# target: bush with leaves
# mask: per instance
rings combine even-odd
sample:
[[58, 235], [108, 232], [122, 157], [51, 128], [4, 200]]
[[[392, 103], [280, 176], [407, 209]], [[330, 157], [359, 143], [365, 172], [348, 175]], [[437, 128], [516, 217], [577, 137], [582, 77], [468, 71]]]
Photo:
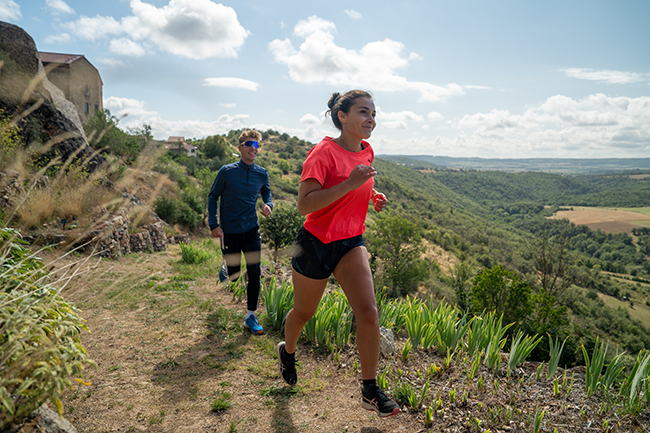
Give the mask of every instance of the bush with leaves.
[[119, 119], [111, 114], [109, 109], [105, 109], [96, 111], [94, 116], [90, 118], [85, 126], [86, 134], [93, 147], [99, 150], [100, 152], [117, 156], [129, 163], [135, 161], [141, 150], [141, 138], [129, 134], [118, 128]]
[[486, 269], [474, 277], [474, 285], [471, 292], [471, 302], [474, 312], [493, 311], [498, 315], [503, 315], [503, 320], [505, 324], [516, 323], [515, 329], [518, 330], [524, 321], [532, 312], [531, 289], [527, 282], [500, 265], [498, 265], [490, 269]]
[[278, 261], [278, 252], [280, 249], [290, 245], [295, 241], [297, 234], [303, 224], [305, 219], [298, 211], [296, 206], [285, 202], [279, 202], [275, 204], [272, 214], [268, 217], [263, 217], [260, 219], [261, 237], [263, 242], [268, 244], [274, 251], [274, 260]]
[[81, 330], [87, 327], [75, 308], [61, 297], [58, 289], [50, 283], [51, 277], [42, 261], [25, 247], [17, 232], [9, 228], [1, 228], [0, 233], [0, 263], [2, 270], [0, 277], [0, 407], [0, 430], [14, 423], [18, 423], [48, 400], [54, 404], [61, 415], [64, 410], [60, 398], [66, 388], [72, 388], [71, 377], [82, 383], [81, 379], [86, 364], [94, 365], [81, 342]]
[[368, 250], [373, 256], [372, 266], [379, 271], [379, 277], [384, 279], [376, 285], [381, 287], [384, 283], [393, 290], [393, 298], [402, 293], [412, 292], [416, 287], [418, 283], [428, 278], [430, 274], [430, 267], [428, 262], [420, 258], [424, 250], [418, 226], [399, 215], [390, 213], [386, 213], [379, 217], [375, 223], [371, 226], [368, 238]]

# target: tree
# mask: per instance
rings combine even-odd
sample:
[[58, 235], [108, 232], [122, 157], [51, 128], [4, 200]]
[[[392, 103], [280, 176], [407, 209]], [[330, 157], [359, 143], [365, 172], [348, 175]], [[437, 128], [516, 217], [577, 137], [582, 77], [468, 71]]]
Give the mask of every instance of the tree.
[[226, 140], [223, 136], [219, 135], [213, 135], [215, 136], [210, 136], [205, 139], [201, 147], [205, 157], [209, 159], [217, 158], [222, 161], [226, 161], [229, 157], [231, 150]]
[[542, 239], [537, 251], [533, 256], [534, 266], [537, 272], [537, 276], [539, 284], [549, 296], [556, 297], [566, 290], [571, 284], [569, 279], [565, 278], [568, 269], [573, 262], [569, 256], [569, 249], [572, 238], [567, 229], [565, 232], [552, 237], [545, 235]]
[[280, 249], [290, 245], [295, 241], [297, 234], [304, 222], [304, 217], [297, 211], [297, 206], [284, 202], [279, 202], [274, 205], [273, 211], [269, 217], [263, 217], [260, 219], [261, 237], [262, 241], [268, 244], [274, 251], [274, 261], [278, 261], [278, 252]]
[[504, 324], [516, 323], [515, 328], [519, 328], [523, 321], [532, 312], [531, 289], [527, 282], [508, 270], [499, 264], [492, 268], [483, 271], [475, 276], [471, 296], [471, 302], [474, 313], [479, 313], [483, 311], [494, 311], [497, 316], [503, 315]]
[[468, 264], [464, 262], [460, 262], [451, 270], [453, 279], [452, 286], [455, 292], [457, 304], [460, 310], [467, 311], [471, 308], [468, 290], [469, 282], [472, 278], [471, 274], [471, 270]]
[[117, 127], [119, 119], [111, 114], [109, 109], [105, 109], [96, 111], [94, 116], [89, 119], [85, 127], [86, 134], [90, 142], [101, 152], [107, 154], [111, 154], [124, 159], [127, 162], [133, 162], [137, 157], [141, 149], [139, 139], [128, 134]]
[[380, 267], [382, 277], [391, 286], [393, 298], [397, 296], [400, 288], [405, 292], [412, 291], [418, 283], [429, 277], [430, 273], [429, 263], [420, 257], [425, 251], [417, 225], [397, 215], [388, 214], [381, 217], [371, 226], [368, 245], [368, 249], [376, 260]]

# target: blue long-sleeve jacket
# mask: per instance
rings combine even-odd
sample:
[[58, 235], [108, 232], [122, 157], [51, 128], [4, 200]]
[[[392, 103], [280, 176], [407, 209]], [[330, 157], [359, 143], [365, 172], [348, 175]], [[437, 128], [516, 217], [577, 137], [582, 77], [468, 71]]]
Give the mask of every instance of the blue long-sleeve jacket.
[[[257, 197], [260, 193], [264, 203], [273, 208], [268, 172], [254, 163], [249, 166], [241, 160], [237, 162], [222, 166], [218, 172], [208, 197], [208, 223], [211, 230], [221, 225], [223, 232], [231, 234], [240, 234], [251, 230], [259, 225], [256, 208]], [[217, 220], [217, 204], [219, 200], [219, 207], [220, 225]]]

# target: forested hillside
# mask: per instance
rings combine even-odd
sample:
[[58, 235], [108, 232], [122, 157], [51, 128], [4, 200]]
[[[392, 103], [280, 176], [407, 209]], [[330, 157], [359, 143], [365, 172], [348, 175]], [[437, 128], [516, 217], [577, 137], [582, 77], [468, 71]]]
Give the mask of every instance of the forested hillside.
[[[636, 207], [648, 205], [650, 183], [642, 172], [573, 176], [538, 172], [510, 173], [495, 171], [428, 170], [421, 172], [410, 167], [375, 158], [376, 188], [389, 197], [389, 210], [382, 215], [370, 210], [366, 237], [370, 254], [386, 241], [386, 227], [395, 216], [409, 226], [400, 228], [393, 224], [391, 237], [402, 240], [395, 244], [395, 253], [404, 255], [414, 244], [425, 259], [425, 271], [408, 270], [420, 279], [416, 281], [390, 279], [382, 257], [374, 261], [376, 284], [392, 286], [394, 295], [416, 294], [425, 298], [431, 295], [455, 304], [466, 311], [479, 313], [486, 308], [495, 308], [519, 329], [538, 334], [547, 333], [568, 340], [563, 361], [570, 365], [583, 362], [581, 346], [592, 347], [597, 336], [604, 337], [621, 349], [633, 354], [644, 348], [650, 348], [649, 322], [643, 322], [621, 307], [613, 308], [597, 295], [627, 300], [639, 310], [650, 305], [650, 263], [648, 259], [648, 236], [640, 236], [633, 240], [629, 235], [598, 232], [565, 221], [546, 219], [563, 206], [591, 205]], [[265, 141], [256, 162], [269, 170], [275, 201], [294, 202], [304, 157], [313, 144], [271, 130], [263, 132]], [[167, 162], [184, 166], [189, 174], [204, 179], [204, 194], [214, 176], [217, 166], [227, 161], [207, 157], [204, 151], [199, 158], [167, 156]], [[232, 131], [226, 136], [195, 140], [194, 144], [203, 150], [219, 141], [220, 146], [235, 145], [239, 131]], [[443, 253], [454, 265], [448, 270], [443, 270], [436, 260]], [[494, 300], [511, 297], [521, 304], [521, 308], [509, 307]], [[232, 148], [220, 152], [232, 159]], [[539, 356], [549, 349], [542, 344], [538, 351]], [[493, 281], [502, 281], [496, 288]], [[416, 227], [414, 233], [405, 229]]]

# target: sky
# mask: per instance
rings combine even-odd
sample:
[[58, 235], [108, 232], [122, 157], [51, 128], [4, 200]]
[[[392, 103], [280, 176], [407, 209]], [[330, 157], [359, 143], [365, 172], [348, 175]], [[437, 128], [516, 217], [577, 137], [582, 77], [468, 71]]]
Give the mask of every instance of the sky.
[[650, 1], [646, 0], [490, 0], [311, 1], [243, 0], [221, 2], [206, 0], [0, 0], [0, 19], [22, 27], [33, 38], [39, 51], [84, 55], [99, 71], [103, 82], [104, 107], [120, 119], [119, 126], [124, 130], [150, 125], [155, 139], [179, 136], [197, 139], [238, 129], [278, 130], [317, 144], [323, 137], [339, 135], [325, 112], [332, 93], [357, 89], [370, 90], [377, 108], [377, 126], [369, 141], [377, 154], [496, 158], [650, 158]]

